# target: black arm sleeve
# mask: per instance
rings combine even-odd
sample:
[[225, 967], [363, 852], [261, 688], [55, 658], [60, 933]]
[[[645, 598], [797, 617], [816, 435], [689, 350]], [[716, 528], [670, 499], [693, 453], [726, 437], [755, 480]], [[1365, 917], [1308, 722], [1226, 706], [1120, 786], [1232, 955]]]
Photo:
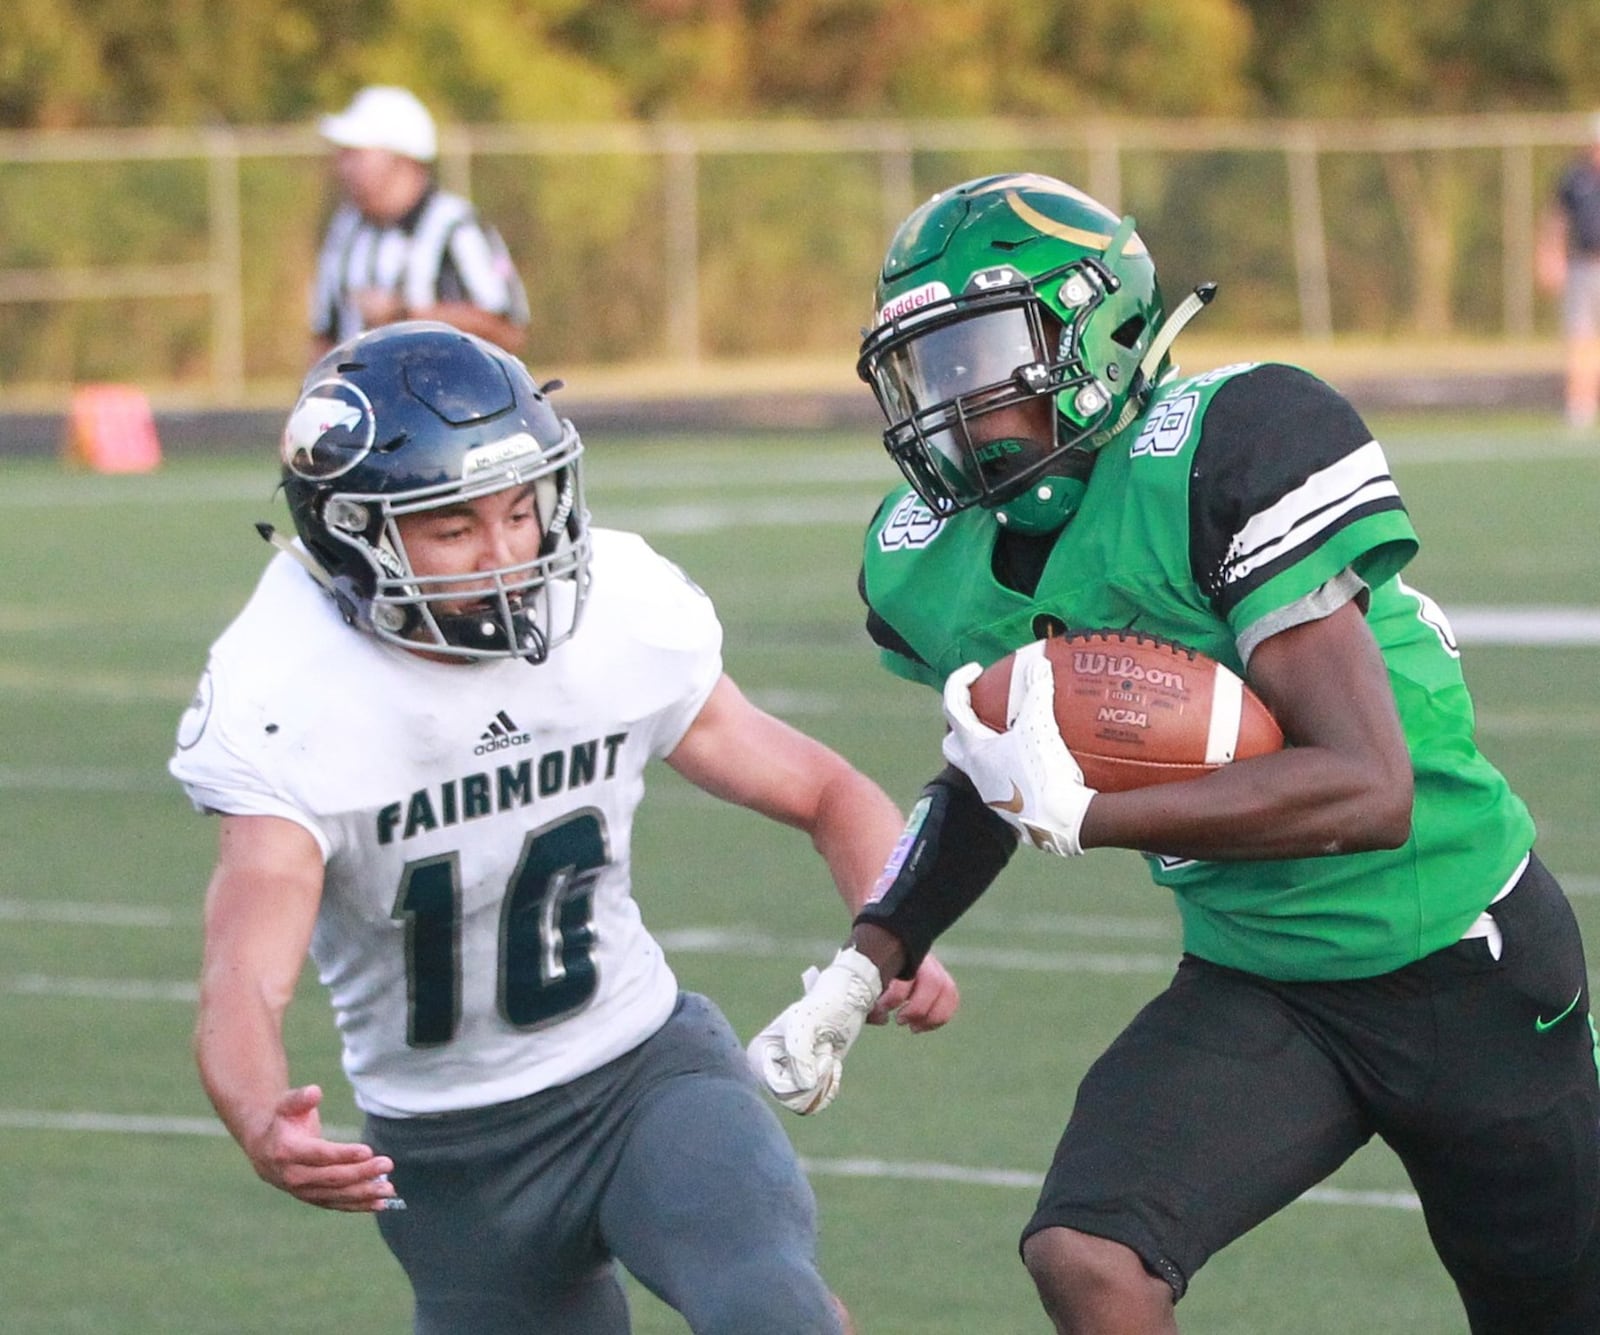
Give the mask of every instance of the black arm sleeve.
[[924, 787], [879, 887], [857, 915], [854, 922], [875, 924], [899, 939], [907, 957], [898, 977], [910, 979], [935, 940], [979, 898], [1008, 862], [1019, 842], [1015, 829], [985, 805], [967, 777], [954, 767], [947, 767]]

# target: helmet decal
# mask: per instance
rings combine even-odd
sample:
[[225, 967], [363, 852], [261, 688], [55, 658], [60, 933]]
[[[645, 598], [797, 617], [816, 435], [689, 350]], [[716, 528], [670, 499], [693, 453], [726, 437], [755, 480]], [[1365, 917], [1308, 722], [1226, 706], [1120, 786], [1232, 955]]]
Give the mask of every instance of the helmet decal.
[[[1015, 190], [1006, 192], [1006, 202], [1021, 220], [1041, 233], [1091, 249], [1103, 251], [1109, 249], [1114, 238], [1114, 232], [1098, 233], [1061, 223], [1032, 208]], [[1125, 254], [1133, 256], [1148, 254], [1141, 237], [1134, 230], [1129, 236], [1124, 249]]]
[[376, 427], [374, 410], [366, 394], [357, 386], [341, 379], [325, 379], [305, 390], [288, 419], [282, 439], [281, 450], [284, 467], [307, 480], [328, 480], [342, 475], [365, 459], [373, 447]]
[[1027, 280], [1020, 271], [1009, 265], [1000, 265], [977, 271], [970, 275], [963, 290], [965, 293], [989, 291], [996, 288], [1021, 284]]

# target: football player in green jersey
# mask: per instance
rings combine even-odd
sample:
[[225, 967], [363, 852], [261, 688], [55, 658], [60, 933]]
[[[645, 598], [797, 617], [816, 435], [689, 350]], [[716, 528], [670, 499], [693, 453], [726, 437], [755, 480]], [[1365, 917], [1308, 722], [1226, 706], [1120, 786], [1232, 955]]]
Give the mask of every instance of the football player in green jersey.
[[[887, 496], [867, 534], [861, 586], [885, 666], [944, 693], [946, 769], [929, 783], [848, 944], [806, 992], [750, 1044], [751, 1062], [780, 1101], [802, 1113], [824, 1108], [838, 1089], [841, 1063], [884, 981], [908, 976], [933, 941], [995, 879], [1021, 840], [1064, 856], [1103, 846], [1140, 850], [1179, 908], [1185, 949], [1173, 979], [1088, 1070], [1022, 1244], [1022, 1256], [1060, 1332], [1173, 1332], [1176, 1303], [1207, 1258], [1322, 1180], [1375, 1134], [1395, 1150], [1416, 1186], [1431, 1237], [1478, 1333], [1600, 1332], [1600, 1089], [1582, 943], [1570, 905], [1536, 855], [1530, 813], [1478, 748], [1454, 635], [1438, 606], [1400, 577], [1418, 542], [1381, 448], [1349, 402], [1316, 376], [1283, 364], [1245, 364], [1182, 379], [1168, 358], [1173, 337], [1211, 295], [1203, 287], [1169, 310], [1135, 224], [1058, 180], [1027, 174], [981, 178], [938, 194], [902, 223], [887, 253], [859, 366], [889, 420], [883, 441], [910, 484]], [[982, 666], [1045, 634], [1098, 628], [1144, 631], [1197, 648], [1243, 675], [1274, 712], [1290, 745], [1189, 781], [1129, 792], [1093, 792], [1052, 726], [1049, 662], [1028, 668], [1010, 730], [994, 733], [973, 717], [967, 689]]]

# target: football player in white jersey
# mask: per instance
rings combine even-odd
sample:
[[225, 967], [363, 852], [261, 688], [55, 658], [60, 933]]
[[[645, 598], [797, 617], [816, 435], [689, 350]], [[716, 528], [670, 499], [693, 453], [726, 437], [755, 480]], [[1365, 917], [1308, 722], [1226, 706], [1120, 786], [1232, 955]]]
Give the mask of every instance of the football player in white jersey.
[[[169, 767], [197, 808], [221, 815], [218, 859], [208, 890], [195, 1054], [215, 1109], [265, 1181], [316, 1207], [373, 1213], [414, 1288], [416, 1332], [604, 1334], [630, 1329], [618, 1261], [701, 1332], [836, 1332], [846, 1318], [816, 1271], [814, 1201], [785, 1134], [748, 1073], [741, 1046], [715, 1005], [680, 988], [632, 897], [631, 833], [649, 759], [660, 757], [707, 792], [808, 832], [850, 910], [863, 904], [903, 825], [892, 800], [835, 752], [753, 706], [721, 670], [721, 627], [706, 595], [636, 535], [590, 527], [582, 489], [580, 438], [513, 356], [442, 324], [403, 322], [351, 339], [313, 367], [284, 431], [283, 483], [299, 541], [262, 530], [280, 549], [244, 610], [215, 643]], [[346, 1071], [366, 1120], [361, 1145], [322, 1136], [319, 1088], [292, 1083], [281, 1026], [308, 948], [335, 1009]], [[951, 978], [932, 960], [879, 1004], [915, 1031], [943, 1025], [959, 1000]]]

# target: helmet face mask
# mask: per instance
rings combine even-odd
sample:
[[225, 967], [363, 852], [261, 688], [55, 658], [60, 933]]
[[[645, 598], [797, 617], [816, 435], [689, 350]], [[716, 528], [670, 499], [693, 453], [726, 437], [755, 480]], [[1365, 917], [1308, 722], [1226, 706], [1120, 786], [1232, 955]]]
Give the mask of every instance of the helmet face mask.
[[[884, 445], [925, 503], [942, 517], [976, 505], [996, 510], [999, 521], [1023, 531], [1053, 532], [1075, 511], [1094, 452], [1126, 425], [1151, 389], [1139, 367], [1164, 314], [1153, 267], [1130, 219], [1121, 219], [1071, 187], [1043, 176], [982, 177], [936, 196], [904, 222], [891, 244], [878, 287], [878, 319], [863, 343], [857, 372], [872, 386], [887, 420]], [[1026, 434], [1007, 434], [1018, 405], [1048, 401]]]
[[[346, 620], [376, 637], [431, 656], [463, 660], [518, 657], [537, 663], [576, 631], [588, 590], [590, 541], [581, 472], [582, 442], [571, 422], [558, 418], [521, 363], [491, 345], [442, 325], [411, 322], [368, 333], [337, 349], [313, 369], [286, 429], [283, 443], [284, 485], [299, 536]], [[527, 494], [540, 534], [536, 553], [504, 565], [449, 574], [419, 571], [405, 536], [417, 518], [469, 508], [481, 499], [512, 491]]]

